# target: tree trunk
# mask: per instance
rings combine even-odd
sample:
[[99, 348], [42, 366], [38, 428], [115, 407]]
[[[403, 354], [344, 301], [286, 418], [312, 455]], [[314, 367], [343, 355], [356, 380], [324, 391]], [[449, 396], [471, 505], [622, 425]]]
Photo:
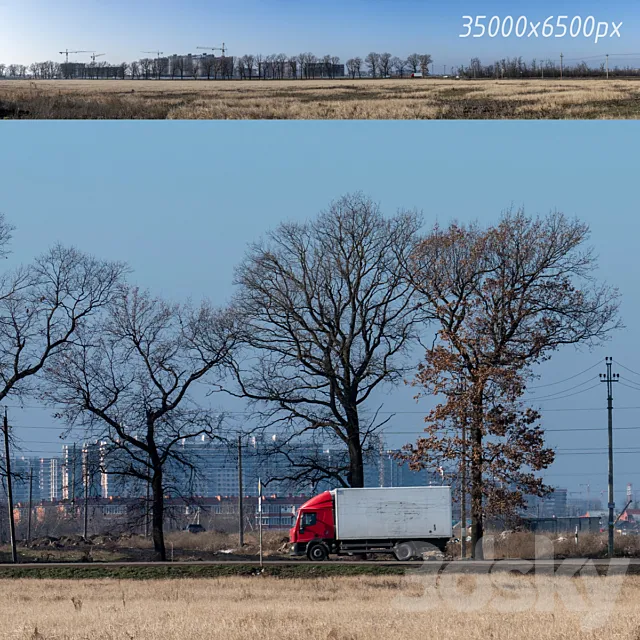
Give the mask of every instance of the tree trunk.
[[349, 483], [352, 488], [364, 488], [364, 469], [362, 449], [360, 441], [359, 431], [355, 431], [350, 434], [349, 441], [349, 452], [350, 474], [350, 479]]
[[472, 448], [471, 465], [471, 558], [479, 560], [483, 559], [482, 539], [484, 534], [483, 523], [483, 471], [482, 467], [483, 453], [483, 438], [482, 423], [483, 417], [482, 402], [481, 400], [473, 405], [471, 432], [471, 444]]
[[152, 518], [152, 534], [155, 554], [158, 561], [166, 561], [166, 552], [164, 538], [164, 506], [163, 483], [163, 472], [161, 468], [154, 470], [152, 481], [152, 499], [153, 503]]

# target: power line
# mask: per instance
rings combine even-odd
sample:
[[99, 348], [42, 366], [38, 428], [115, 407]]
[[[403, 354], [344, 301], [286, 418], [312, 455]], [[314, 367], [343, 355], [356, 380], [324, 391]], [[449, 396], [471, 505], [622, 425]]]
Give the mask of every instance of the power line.
[[[577, 432], [590, 431], [601, 432], [605, 430], [605, 427], [562, 427], [558, 428], [552, 428], [544, 429], [545, 433], [564, 432]], [[414, 435], [424, 433], [424, 429], [414, 430], [409, 431], [405, 430], [397, 430], [390, 428], [382, 428], [374, 431], [377, 433], [393, 435]], [[69, 444], [69, 441], [61, 440], [50, 441], [28, 440], [26, 444], [51, 444], [62, 445]], [[31, 425], [17, 425], [13, 428], [25, 429], [46, 430], [52, 430], [57, 431], [58, 429], [54, 427], [50, 427]], [[640, 425], [635, 426], [626, 426], [616, 427], [616, 431], [633, 430], [640, 430]], [[616, 409], [640, 409], [640, 407], [619, 407]], [[605, 410], [597, 408], [585, 409], [586, 410]], [[101, 439], [99, 438], [89, 438], [90, 441]], [[75, 441], [78, 445], [81, 441]], [[582, 409], [574, 409], [577, 411]], [[86, 437], [82, 441], [86, 441]]]
[[[554, 451], [559, 452], [572, 453], [579, 454], [583, 452], [604, 452], [608, 451], [608, 447], [570, 447], [572, 448], [561, 449], [557, 449]], [[640, 447], [636, 446], [631, 446], [629, 447], [616, 449], [616, 453], [621, 452], [627, 453], [631, 453], [640, 452]]]
[[555, 392], [545, 396], [538, 396], [531, 398], [526, 399], [525, 401], [538, 400], [542, 400], [563, 394], [575, 390], [596, 379], [597, 379], [595, 375], [586, 380], [572, 387]]
[[599, 386], [597, 382], [596, 384], [574, 393], [563, 395], [556, 397], [552, 396], [545, 396], [534, 398], [524, 400], [525, 403], [530, 403], [535, 401], [542, 400], [547, 402], [559, 400], [571, 397], [585, 393]]
[[547, 387], [551, 386], [555, 386], [574, 379], [592, 370], [599, 366], [600, 366], [600, 362], [596, 362], [595, 364], [580, 372], [562, 380], [555, 382], [541, 385], [533, 386], [526, 387], [529, 389], [538, 389]]
[[640, 373], [637, 372], [627, 367], [623, 364], [621, 363], [617, 360], [615, 360], [616, 365], [637, 376], [640, 377]]

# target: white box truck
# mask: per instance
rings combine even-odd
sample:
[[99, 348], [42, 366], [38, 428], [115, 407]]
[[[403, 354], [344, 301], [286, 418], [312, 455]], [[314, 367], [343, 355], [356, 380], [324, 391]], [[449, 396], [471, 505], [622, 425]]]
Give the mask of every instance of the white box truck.
[[325, 492], [311, 499], [302, 505], [298, 512], [295, 525], [290, 532], [290, 551], [292, 555], [306, 555], [310, 559], [317, 561], [325, 560], [331, 555], [381, 553], [392, 554], [399, 560], [405, 561], [419, 558], [425, 550], [435, 547], [443, 552], [452, 534], [451, 488], [446, 486], [369, 488], [343, 488]]

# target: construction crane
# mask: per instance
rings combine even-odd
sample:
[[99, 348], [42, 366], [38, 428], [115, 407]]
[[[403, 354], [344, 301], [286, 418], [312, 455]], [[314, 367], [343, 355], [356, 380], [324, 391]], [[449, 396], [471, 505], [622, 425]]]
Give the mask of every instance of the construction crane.
[[226, 49], [225, 43], [222, 43], [222, 47], [197, 47], [197, 49], [204, 50], [217, 51], [221, 51], [222, 53], [222, 57], [225, 57]]
[[97, 53], [92, 53], [91, 58], [94, 65], [97, 57], [100, 57], [106, 55], [105, 53], [95, 54]]
[[69, 60], [69, 54], [84, 53], [94, 53], [91, 51], [72, 51], [66, 50], [60, 52], [59, 51], [60, 55], [64, 55], [66, 56], [65, 63], [68, 64]]

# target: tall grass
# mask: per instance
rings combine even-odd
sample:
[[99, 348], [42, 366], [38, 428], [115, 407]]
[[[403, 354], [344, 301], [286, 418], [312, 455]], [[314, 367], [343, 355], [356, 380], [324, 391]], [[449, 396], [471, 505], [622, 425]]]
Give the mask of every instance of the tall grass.
[[60, 81], [26, 83], [19, 81], [0, 81], [0, 117], [50, 119], [67, 118], [90, 119], [351, 119], [446, 119], [469, 118], [479, 119], [526, 118], [544, 119], [581, 118], [640, 118], [640, 82], [632, 80], [546, 80], [504, 81], [482, 80], [377, 80], [225, 82], [189, 81]]
[[[457, 594], [443, 605], [438, 596], [426, 598], [420, 581], [389, 577], [348, 577], [311, 580], [280, 580], [262, 577], [205, 580], [139, 581], [96, 580], [74, 581], [31, 580], [0, 581], [0, 604], [2, 611], [0, 638], [28, 640], [135, 639], [172, 640], [353, 640], [400, 640], [430, 638], [441, 640], [517, 640], [528, 638], [539, 640], [575, 640], [579, 638], [635, 640], [640, 636], [640, 579], [633, 577], [626, 578], [611, 617], [597, 630], [584, 633], [584, 611], [564, 607], [559, 600], [548, 609], [537, 611], [532, 601], [526, 599], [534, 586], [551, 594], [573, 588], [570, 578], [559, 578], [555, 585], [547, 578], [536, 583], [530, 577], [502, 574], [491, 578], [491, 598], [480, 608], [464, 612], [476, 588], [473, 576], [461, 576], [456, 587]], [[576, 596], [586, 598], [595, 583], [586, 582], [578, 588]], [[504, 611], [511, 600], [516, 605]], [[499, 595], [502, 606], [495, 604]]]

